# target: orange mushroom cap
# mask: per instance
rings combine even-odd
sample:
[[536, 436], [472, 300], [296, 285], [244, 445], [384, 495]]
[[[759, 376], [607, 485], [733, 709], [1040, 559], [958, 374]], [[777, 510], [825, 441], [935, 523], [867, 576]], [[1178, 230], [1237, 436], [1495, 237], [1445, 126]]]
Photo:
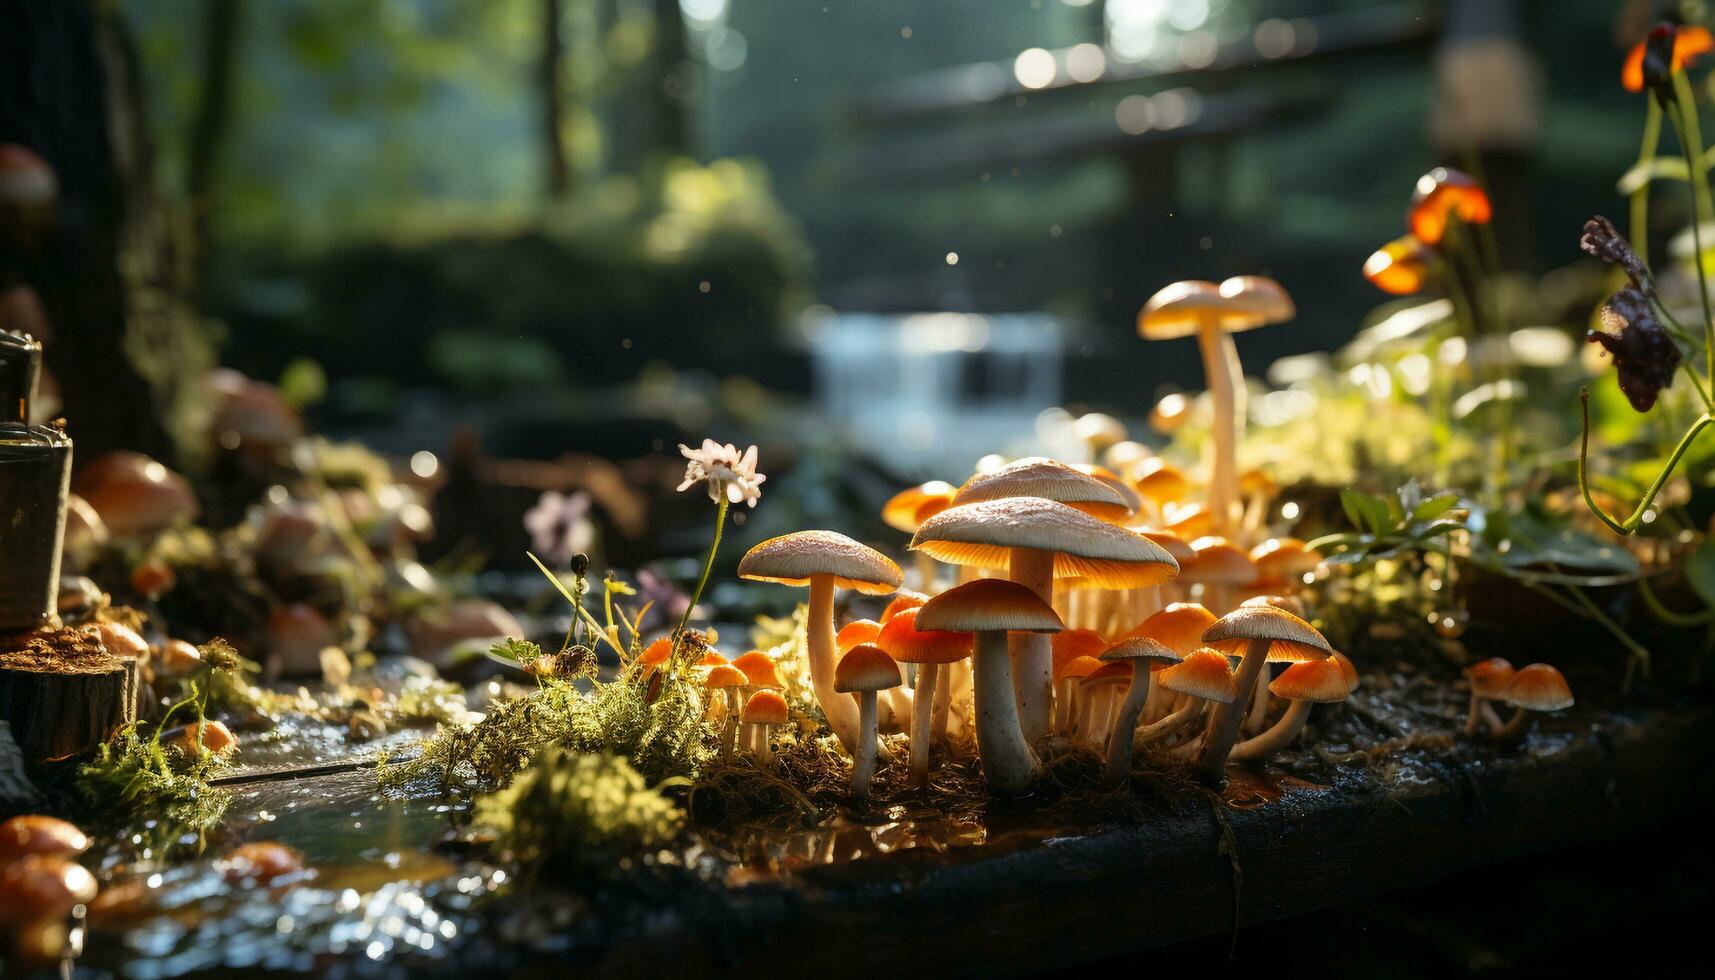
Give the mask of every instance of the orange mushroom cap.
[[1155, 680], [1168, 690], [1212, 701], [1230, 704], [1236, 699], [1237, 693], [1230, 663], [1225, 655], [1213, 649], [1201, 648], [1190, 653], [1184, 660], [1161, 671]]
[[842, 653], [858, 645], [874, 643], [882, 628], [882, 624], [874, 620], [860, 619], [844, 625], [836, 635], [836, 649]]
[[1189, 482], [1181, 470], [1165, 460], [1158, 457], [1140, 462], [1129, 474], [1133, 486], [1140, 495], [1162, 505], [1182, 499], [1189, 488]]
[[1519, 669], [1505, 689], [1503, 699], [1507, 704], [1533, 711], [1556, 711], [1571, 707], [1575, 702], [1569, 686], [1560, 671], [1548, 664], [1536, 663]]
[[1384, 292], [1394, 295], [1413, 295], [1423, 289], [1430, 275], [1430, 251], [1417, 237], [1407, 234], [1386, 244], [1371, 254], [1363, 265], [1363, 274], [1367, 280]]
[[1477, 182], [1467, 174], [1451, 168], [1437, 167], [1419, 178], [1414, 190], [1408, 221], [1411, 232], [1422, 243], [1433, 246], [1439, 244], [1445, 232], [1450, 216], [1457, 216], [1464, 224], [1487, 224], [1492, 218], [1492, 206], [1487, 194]]
[[973, 638], [971, 633], [933, 630], [918, 630], [915, 625], [917, 609], [909, 609], [901, 612], [888, 621], [875, 641], [875, 645], [899, 663], [952, 663], [971, 655], [973, 647]]
[[0, 925], [21, 925], [31, 920], [63, 918], [78, 904], [86, 904], [94, 899], [98, 889], [96, 879], [87, 869], [62, 855], [29, 854], [0, 869]]
[[1154, 639], [1184, 657], [1203, 647], [1202, 634], [1218, 620], [1203, 604], [1191, 602], [1173, 602], [1149, 617], [1126, 635]]
[[[1715, 49], [1715, 38], [1708, 29], [1698, 26], [1683, 26], [1664, 23], [1656, 26], [1650, 33], [1654, 35], [1665, 30], [1673, 32], [1670, 72], [1677, 72], [1694, 63], [1699, 56]], [[1641, 92], [1646, 84], [1644, 65], [1649, 40], [1647, 36], [1630, 50], [1622, 68], [1622, 85], [1626, 91]]]
[[1474, 664], [1464, 670], [1464, 674], [1471, 685], [1472, 692], [1481, 698], [1492, 699], [1500, 698], [1516, 674], [1515, 667], [1507, 660], [1500, 657], [1493, 657]]
[[744, 724], [778, 725], [786, 723], [789, 717], [789, 708], [783, 696], [774, 690], [764, 689], [753, 693], [747, 702], [741, 719]]
[[29, 814], [14, 817], [0, 824], [0, 868], [30, 854], [74, 856], [88, 849], [90, 842], [87, 836], [76, 826], [64, 820], [45, 815]]
[[1360, 683], [1360, 677], [1354, 663], [1343, 653], [1335, 651], [1331, 658], [1340, 669], [1345, 679], [1349, 693], [1356, 690]]
[[1300, 539], [1291, 537], [1266, 539], [1251, 550], [1249, 557], [1257, 566], [1260, 582], [1302, 584], [1303, 576], [1313, 572], [1320, 565], [1323, 556]]
[[1052, 636], [1051, 643], [1052, 659], [1055, 675], [1058, 676], [1060, 668], [1066, 663], [1078, 657], [1098, 657], [1108, 646], [1106, 639], [1097, 631], [1086, 629], [1067, 629]]
[[921, 522], [936, 511], [925, 514], [918, 513], [924, 505], [939, 502], [943, 510], [956, 491], [955, 487], [942, 481], [930, 481], [919, 486], [905, 489], [896, 494], [884, 504], [881, 514], [883, 521], [894, 529], [907, 533], [914, 533]]
[[718, 690], [748, 686], [750, 682], [748, 676], [740, 669], [727, 664], [722, 664], [714, 667], [709, 673], [704, 685], [711, 690]]
[[878, 621], [883, 626], [902, 610], [919, 608], [927, 601], [928, 596], [922, 593], [909, 590], [901, 589], [885, 608]]
[[277, 879], [303, 870], [303, 857], [294, 849], [278, 842], [262, 841], [240, 845], [218, 863], [228, 881], [235, 883], [267, 884]]
[[742, 671], [749, 680], [749, 686], [765, 688], [779, 688], [783, 686], [775, 661], [766, 654], [758, 650], [752, 650], [734, 659], [731, 664]]
[[1331, 703], [1345, 700], [1351, 691], [1344, 673], [1337, 662], [1329, 659], [1296, 663], [1286, 668], [1269, 685], [1269, 692], [1285, 700]]
[[644, 666], [652, 667], [665, 662], [672, 654], [672, 644], [670, 636], [663, 636], [652, 642], [638, 658], [637, 663]]
[[1088, 676], [1104, 666], [1100, 660], [1093, 656], [1077, 656], [1058, 666], [1055, 670], [1055, 680], [1080, 679]]

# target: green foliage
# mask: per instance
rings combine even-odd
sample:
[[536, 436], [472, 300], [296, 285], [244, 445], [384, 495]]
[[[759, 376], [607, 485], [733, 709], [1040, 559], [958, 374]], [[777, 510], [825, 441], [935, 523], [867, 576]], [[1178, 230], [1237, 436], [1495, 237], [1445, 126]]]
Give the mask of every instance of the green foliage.
[[160, 743], [175, 713], [188, 707], [196, 711], [198, 725], [203, 724], [203, 704], [194, 691], [191, 696], [173, 706], [147, 736], [140, 723], [132, 723], [99, 749], [95, 759], [79, 768], [79, 790], [88, 804], [105, 812], [135, 814], [154, 821], [151, 839], [162, 847], [189, 832], [199, 838], [218, 824], [232, 798], [209, 782], [228, 768], [227, 756], [199, 748], [194, 753]]
[[1358, 532], [1327, 535], [1312, 542], [1312, 547], [1324, 551], [1330, 564], [1351, 564], [1367, 560], [1394, 557], [1407, 550], [1426, 550], [1442, 546], [1447, 535], [1465, 527], [1465, 512], [1460, 509], [1460, 496], [1456, 492], [1444, 491], [1425, 498], [1416, 480], [1406, 481], [1394, 495], [1379, 498], [1349, 487], [1340, 491], [1341, 503], [1349, 520], [1358, 528]]
[[527, 868], [569, 871], [600, 876], [612, 873], [624, 857], [670, 842], [683, 823], [683, 813], [623, 757], [609, 752], [588, 753], [556, 747], [543, 750], [528, 771], [507, 788], [481, 797], [476, 804], [475, 821], [497, 831], [497, 842]]

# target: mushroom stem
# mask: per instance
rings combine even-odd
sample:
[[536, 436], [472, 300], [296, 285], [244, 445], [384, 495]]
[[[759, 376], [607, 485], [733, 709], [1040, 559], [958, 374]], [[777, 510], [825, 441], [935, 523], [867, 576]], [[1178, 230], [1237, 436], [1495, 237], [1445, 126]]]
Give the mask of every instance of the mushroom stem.
[[1024, 740], [1019, 724], [1006, 631], [992, 630], [977, 632], [974, 649], [974, 677], [975, 721], [980, 763], [992, 790], [1003, 795], [1019, 795], [1026, 791], [1037, 773], [1039, 764], [1029, 744]]
[[1476, 735], [1479, 729], [1479, 709], [1484, 703], [1474, 689], [1470, 696], [1467, 716], [1464, 728], [1464, 734], [1468, 737]]
[[1134, 737], [1135, 741], [1146, 742], [1167, 736], [1173, 732], [1194, 722], [1202, 713], [1205, 703], [1199, 699], [1149, 725], [1138, 730]]
[[1515, 740], [1523, 736], [1528, 725], [1530, 711], [1524, 708], [1518, 708], [1510, 719], [1503, 725], [1498, 725], [1498, 715], [1494, 716], [1494, 720], [1490, 722], [1490, 730], [1495, 738], [1508, 741]]
[[948, 737], [948, 729], [954, 690], [964, 673], [959, 663], [938, 668], [939, 680], [933, 695], [933, 715], [932, 738], [939, 742], [945, 742]]
[[1055, 733], [1063, 735], [1067, 733], [1071, 723], [1071, 708], [1072, 698], [1071, 678], [1063, 678], [1055, 684], [1055, 698], [1052, 723], [1052, 728]]
[[1231, 751], [1228, 758], [1235, 761], [1267, 759], [1285, 747], [1300, 732], [1309, 716], [1313, 701], [1290, 701], [1287, 709], [1276, 723], [1263, 733], [1239, 743]]
[[[1050, 636], [1045, 633], [1015, 633], [1010, 641], [1020, 729], [1025, 745], [1034, 745], [1048, 734], [1052, 701], [1052, 657]], [[1010, 580], [1030, 588], [1046, 603], [1053, 603], [1053, 585], [1054, 553], [1030, 548], [1012, 548], [1010, 558]]]
[[753, 754], [760, 768], [766, 770], [772, 768], [772, 748], [767, 736], [767, 725], [755, 724], [748, 726], [752, 730], [750, 734], [753, 747]]
[[859, 720], [857, 707], [851, 698], [839, 694], [833, 689], [836, 664], [834, 620], [833, 612], [834, 580], [832, 575], [820, 574], [810, 578], [806, 626], [807, 638], [807, 657], [813, 691], [832, 729], [847, 752], [852, 753], [856, 748]]
[[1146, 662], [1133, 660], [1132, 677], [1108, 741], [1106, 774], [1110, 783], [1122, 784], [1130, 771], [1134, 737], [1139, 716], [1152, 691], [1152, 674]]
[[859, 695], [859, 742], [854, 758], [851, 787], [853, 796], [858, 799], [866, 797], [875, 768], [877, 743], [877, 691], [861, 691]]
[[1253, 688], [1266, 662], [1267, 653], [1272, 641], [1265, 639], [1252, 639], [1247, 645], [1244, 655], [1234, 676], [1236, 695], [1234, 703], [1216, 705], [1207, 727], [1199, 768], [1206, 779], [1218, 783], [1224, 781], [1225, 764], [1238, 732], [1242, 707], [1250, 697]]
[[918, 683], [916, 688], [909, 747], [909, 765], [912, 784], [921, 786], [927, 783], [928, 775], [933, 709], [938, 683], [943, 666], [937, 663], [923, 663], [918, 666]]
[[1245, 718], [1242, 729], [1247, 735], [1254, 736], [1259, 734], [1267, 728], [1267, 719], [1270, 703], [1270, 696], [1267, 684], [1268, 671], [1266, 664], [1254, 689], [1250, 709]]
[[738, 747], [737, 740], [741, 710], [739, 703], [740, 688], [734, 687], [726, 690], [726, 716], [721, 743], [721, 755], [729, 759]]
[[937, 591], [936, 587], [938, 574], [937, 562], [925, 552], [917, 551], [915, 555], [915, 563], [918, 581], [918, 589], [926, 595], [934, 595]]
[[1230, 360], [1227, 348], [1231, 343], [1214, 317], [1206, 316], [1200, 322], [1197, 333], [1199, 349], [1214, 408], [1212, 432], [1213, 457], [1208, 499], [1209, 508], [1214, 516], [1216, 534], [1226, 534], [1232, 526], [1232, 509], [1236, 497], [1237, 483], [1234, 441], [1236, 437], [1235, 410], [1236, 397], [1232, 366], [1236, 355]]

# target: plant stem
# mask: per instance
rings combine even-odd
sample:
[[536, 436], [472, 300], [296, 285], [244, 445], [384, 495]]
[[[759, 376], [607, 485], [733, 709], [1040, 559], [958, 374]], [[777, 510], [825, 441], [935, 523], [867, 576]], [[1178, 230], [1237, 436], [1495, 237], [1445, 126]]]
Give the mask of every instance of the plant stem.
[[[1678, 113], [1673, 118], [1688, 165], [1688, 182], [1693, 204], [1693, 222], [1694, 264], [1697, 274], [1700, 300], [1704, 323], [1706, 375], [1715, 382], [1715, 319], [1711, 318], [1701, 235], [1709, 188], [1697, 169], [1702, 159], [1703, 149], [1694, 95], [1684, 72], [1676, 71], [1673, 75]], [[1698, 189], [1701, 185], [1703, 192], [1700, 196]]]
[[1678, 463], [1704, 428], [1715, 422], [1715, 416], [1706, 413], [1700, 416], [1686, 432], [1657, 477], [1631, 515], [1622, 523], [1609, 516], [1593, 499], [1587, 479], [1587, 459], [1590, 428], [1588, 414], [1588, 388], [1581, 390], [1582, 434], [1577, 470], [1577, 481], [1586, 504], [1601, 521], [1618, 534], [1630, 536], [1642, 524], [1643, 518]]
[[[1629, 235], [1631, 243], [1640, 260], [1647, 266], [1648, 262], [1648, 215], [1649, 195], [1651, 182], [1647, 180], [1631, 193], [1629, 201], [1630, 209]], [[1638, 167], [1647, 167], [1654, 159], [1659, 148], [1662, 114], [1660, 104], [1654, 97], [1646, 98], [1647, 107], [1646, 118], [1638, 160]]]
[[723, 536], [724, 526], [730, 505], [723, 495], [718, 505], [715, 531], [709, 552], [696, 588], [674, 632], [674, 644], [676, 649], [678, 638], [685, 630], [691, 615], [699, 601], [709, 579], [714, 561]]
[[1647, 579], [1641, 577], [1637, 583], [1639, 594], [1654, 615], [1669, 625], [1684, 628], [1702, 625], [1715, 621], [1715, 612], [1707, 609], [1697, 613], [1681, 613], [1668, 609], [1655, 594]]

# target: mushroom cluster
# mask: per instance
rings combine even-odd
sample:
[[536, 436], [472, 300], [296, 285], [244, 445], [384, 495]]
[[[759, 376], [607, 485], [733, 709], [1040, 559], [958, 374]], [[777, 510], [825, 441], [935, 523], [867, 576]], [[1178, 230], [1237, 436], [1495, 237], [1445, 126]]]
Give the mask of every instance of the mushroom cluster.
[[[1218, 783], [1229, 760], [1264, 760], [1298, 737], [1313, 704], [1343, 700], [1357, 685], [1357, 674], [1308, 621], [1298, 595], [1318, 572], [1322, 557], [1297, 539], [1266, 537], [1275, 486], [1263, 473], [1232, 473], [1228, 488], [1194, 500], [1202, 482], [1128, 439], [1118, 422], [1103, 415], [1104, 425], [1076, 426], [1096, 462], [1069, 464], [1042, 457], [987, 461], [961, 486], [930, 482], [898, 493], [882, 510], [885, 523], [910, 534], [914, 590], [902, 590], [906, 575], [880, 551], [832, 531], [801, 531], [757, 544], [739, 563], [742, 578], [810, 588], [805, 637], [811, 694], [852, 763], [852, 795], [866, 796], [887, 746], [877, 738], [883, 730], [908, 733], [907, 784], [929, 783], [937, 750], [970, 735], [988, 787], [1001, 796], [1028, 793], [1050, 756], [1071, 750], [1098, 753], [1110, 783], [1124, 784], [1139, 750], [1194, 760], [1201, 775]], [[1154, 305], [1211, 336], [1286, 318], [1291, 304], [1271, 282], [1248, 277]], [[839, 589], [893, 597], [878, 617], [836, 620], [835, 599]], [[708, 679], [713, 689], [735, 682], [716, 667]]]
[[75, 910], [93, 901], [97, 892], [96, 878], [76, 860], [91, 845], [87, 836], [75, 825], [53, 817], [33, 814], [14, 817], [0, 824], [0, 947], [7, 947], [21, 967], [41, 967], [60, 959], [68, 941], [68, 923]]

